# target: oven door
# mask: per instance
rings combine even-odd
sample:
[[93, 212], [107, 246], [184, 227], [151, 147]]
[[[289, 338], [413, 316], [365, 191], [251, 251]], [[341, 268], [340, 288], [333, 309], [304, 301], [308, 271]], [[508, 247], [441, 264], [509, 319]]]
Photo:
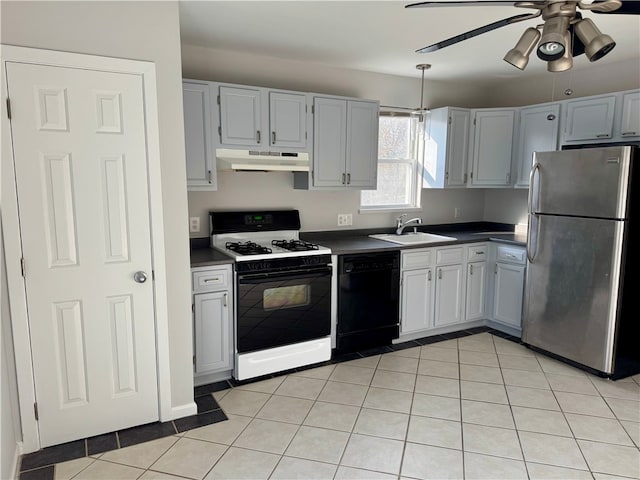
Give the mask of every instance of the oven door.
[[237, 273], [237, 292], [236, 347], [237, 353], [245, 353], [317, 339], [330, 335], [331, 310], [331, 282], [332, 268], [329, 264], [318, 267], [299, 269], [292, 271], [269, 273]]

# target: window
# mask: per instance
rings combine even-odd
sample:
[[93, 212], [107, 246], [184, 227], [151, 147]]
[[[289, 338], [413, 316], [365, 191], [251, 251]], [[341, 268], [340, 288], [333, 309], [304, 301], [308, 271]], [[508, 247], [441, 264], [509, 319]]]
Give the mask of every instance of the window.
[[361, 190], [361, 211], [374, 210], [401, 210], [420, 207], [420, 183], [419, 168], [421, 164], [424, 123], [419, 121], [419, 116], [393, 112], [381, 112], [379, 119], [378, 170], [376, 190]]

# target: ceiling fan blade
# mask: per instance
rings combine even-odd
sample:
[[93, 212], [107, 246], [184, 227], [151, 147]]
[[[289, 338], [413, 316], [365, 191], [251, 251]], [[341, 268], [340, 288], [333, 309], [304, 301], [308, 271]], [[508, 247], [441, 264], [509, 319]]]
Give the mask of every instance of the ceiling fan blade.
[[[606, 15], [617, 14], [640, 15], [640, 1], [631, 1], [627, 0], [622, 2], [622, 5], [618, 9], [611, 11], [604, 12], [593, 9], [592, 12], [598, 14], [608, 14]], [[592, 3], [603, 3], [601, 2], [595, 1]]]
[[536, 17], [539, 15], [521, 14], [497, 21], [447, 39], [422, 48], [416, 51], [416, 53], [425, 53], [435, 51], [460, 42], [465, 40], [514, 23]]
[[516, 2], [512, 0], [469, 0], [467, 1], [426, 1], [414, 3], [405, 6], [405, 8], [424, 7], [449, 7], [472, 6], [502, 6], [509, 5], [513, 6]]

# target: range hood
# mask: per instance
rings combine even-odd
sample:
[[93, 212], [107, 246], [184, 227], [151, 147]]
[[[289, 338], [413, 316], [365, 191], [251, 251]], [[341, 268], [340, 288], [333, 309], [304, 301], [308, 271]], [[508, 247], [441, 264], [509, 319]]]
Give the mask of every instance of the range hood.
[[309, 163], [309, 154], [306, 152], [287, 152], [265, 151], [234, 149], [216, 149], [217, 167], [218, 170], [239, 170], [262, 171], [295, 171], [302, 172], [310, 170]]

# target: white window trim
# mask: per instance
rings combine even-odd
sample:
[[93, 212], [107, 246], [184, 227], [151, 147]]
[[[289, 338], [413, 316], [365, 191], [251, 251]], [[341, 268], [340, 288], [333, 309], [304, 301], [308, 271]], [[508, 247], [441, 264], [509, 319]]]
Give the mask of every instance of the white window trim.
[[[394, 212], [417, 211], [422, 210], [421, 204], [422, 178], [421, 174], [424, 158], [424, 145], [426, 122], [423, 116], [422, 127], [418, 129], [418, 135], [422, 134], [422, 140], [418, 139], [417, 151], [415, 166], [414, 178], [415, 184], [412, 193], [413, 198], [410, 205], [389, 205], [385, 206], [381, 205], [364, 206], [360, 203], [359, 213], [375, 213]], [[381, 111], [380, 116], [386, 115], [391, 116], [408, 116], [411, 114], [389, 111]], [[382, 162], [395, 163], [409, 163], [409, 159], [384, 159]], [[378, 165], [382, 161], [378, 157]]]

